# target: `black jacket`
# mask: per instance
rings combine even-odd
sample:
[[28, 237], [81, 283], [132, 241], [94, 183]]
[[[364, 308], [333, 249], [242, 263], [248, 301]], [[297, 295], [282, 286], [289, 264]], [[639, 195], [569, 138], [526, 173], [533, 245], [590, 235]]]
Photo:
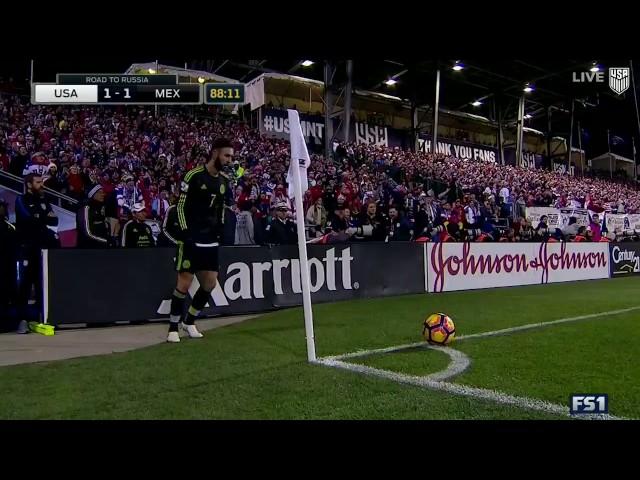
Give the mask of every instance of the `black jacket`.
[[386, 221], [386, 217], [382, 215], [378, 214], [372, 219], [367, 215], [366, 210], [360, 217], [359, 221], [359, 225], [362, 227], [366, 225], [369, 225], [373, 227], [373, 231], [371, 236], [355, 236], [355, 238], [359, 240], [370, 241], [385, 241], [386, 239], [387, 231], [385, 225]]
[[105, 248], [110, 246], [110, 228], [105, 216], [105, 212], [106, 208], [105, 204], [94, 200], [90, 200], [80, 207], [76, 214], [78, 234], [78, 248]]
[[171, 205], [165, 213], [162, 225], [162, 230], [158, 238], [158, 246], [172, 246], [177, 245], [181, 230], [178, 217], [178, 213], [176, 205]]
[[139, 222], [135, 220], [130, 220], [125, 225], [122, 232], [121, 246], [127, 248], [138, 248], [151, 247], [155, 246], [155, 242], [152, 231], [150, 226], [143, 222]]
[[278, 219], [274, 219], [266, 228], [266, 243], [278, 245], [287, 244], [297, 244], [297, 235], [295, 223], [289, 220], [283, 222]]
[[18, 239], [16, 228], [6, 219], [0, 218], [0, 272], [3, 272], [8, 269], [12, 269], [15, 273], [17, 255]]
[[404, 216], [400, 216], [394, 220], [388, 218], [387, 230], [389, 235], [389, 241], [411, 241], [411, 226], [408, 221]]
[[31, 193], [27, 193], [17, 197], [15, 202], [16, 226], [20, 244], [28, 250], [37, 250], [43, 248], [55, 248], [59, 246], [59, 240], [57, 234], [47, 227], [59, 225], [57, 216], [49, 216], [53, 211], [49, 202], [46, 198], [35, 195]]

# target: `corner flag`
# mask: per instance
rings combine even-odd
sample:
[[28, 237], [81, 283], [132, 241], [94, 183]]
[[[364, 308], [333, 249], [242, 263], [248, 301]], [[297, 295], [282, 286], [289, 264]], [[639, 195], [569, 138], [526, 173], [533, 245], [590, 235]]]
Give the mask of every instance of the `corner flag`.
[[305, 217], [303, 207], [303, 194], [308, 188], [307, 168], [310, 164], [310, 159], [300, 124], [299, 115], [296, 110], [288, 110], [290, 135], [291, 157], [287, 177], [289, 198], [295, 198], [296, 222], [300, 265], [306, 340], [307, 346], [308, 362], [315, 362], [316, 358], [313, 319], [310, 289], [310, 274], [307, 251], [305, 229]]
[[[290, 187], [294, 184], [294, 174], [293, 169], [297, 166], [300, 173], [300, 185], [302, 194], [308, 190], [308, 180], [307, 169], [310, 164], [310, 159], [304, 137], [302, 133], [298, 112], [295, 110], [288, 110], [290, 136], [291, 156], [291, 160], [286, 180]], [[295, 198], [295, 189], [289, 187], [288, 194], [290, 198]]]

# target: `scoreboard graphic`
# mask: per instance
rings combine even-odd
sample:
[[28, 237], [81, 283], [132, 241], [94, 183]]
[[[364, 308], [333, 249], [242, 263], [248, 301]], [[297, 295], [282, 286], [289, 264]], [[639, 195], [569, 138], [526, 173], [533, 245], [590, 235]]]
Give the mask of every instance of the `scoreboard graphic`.
[[49, 104], [53, 105], [68, 104], [101, 105], [198, 105], [202, 104], [215, 105], [245, 104], [245, 84], [217, 83], [178, 83], [177, 75], [155, 74], [57, 74], [56, 83], [33, 83], [31, 89], [31, 103], [36, 104]]

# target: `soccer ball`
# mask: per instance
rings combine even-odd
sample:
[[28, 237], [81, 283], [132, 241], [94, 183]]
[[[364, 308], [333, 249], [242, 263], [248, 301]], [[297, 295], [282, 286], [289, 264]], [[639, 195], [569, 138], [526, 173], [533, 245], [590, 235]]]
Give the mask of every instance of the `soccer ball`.
[[446, 345], [453, 341], [455, 334], [455, 325], [452, 319], [445, 314], [441, 313], [436, 313], [428, 316], [424, 321], [423, 334], [424, 339], [431, 344], [442, 345]]

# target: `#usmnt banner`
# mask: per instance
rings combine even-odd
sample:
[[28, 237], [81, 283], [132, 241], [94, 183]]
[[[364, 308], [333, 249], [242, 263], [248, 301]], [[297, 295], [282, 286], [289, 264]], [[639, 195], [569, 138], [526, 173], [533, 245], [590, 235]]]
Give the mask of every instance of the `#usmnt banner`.
[[[495, 148], [446, 140], [439, 141], [435, 153], [459, 158], [465, 160], [483, 161], [485, 162], [496, 163], [497, 159], [497, 151]], [[424, 138], [418, 138], [418, 148], [420, 152], [432, 153], [432, 139]]]
[[[366, 123], [356, 122], [350, 133], [350, 141], [360, 144], [370, 144], [388, 147], [405, 147], [406, 134], [402, 131], [384, 126], [374, 125]], [[286, 110], [264, 108], [261, 113], [260, 132], [269, 136], [289, 140], [289, 125], [288, 114]], [[325, 133], [324, 117], [319, 115], [312, 115], [299, 113], [303, 135], [307, 144], [323, 144]], [[335, 132], [340, 126], [340, 120], [334, 117], [331, 124]]]
[[527, 207], [525, 213], [526, 219], [532, 223], [534, 230], [538, 225], [542, 216], [547, 216], [547, 224], [550, 229], [560, 228], [562, 230], [569, 225], [569, 220], [572, 216], [576, 218], [576, 223], [580, 226], [587, 226], [591, 223], [588, 209], [582, 209], [564, 208], [560, 209], [549, 207]]
[[445, 243], [427, 244], [427, 274], [428, 292], [435, 293], [439, 292], [562, 282], [580, 280], [609, 278], [609, 243]]
[[[259, 126], [260, 132], [269, 136], [289, 140], [289, 123], [287, 110], [271, 109], [262, 109], [261, 121]], [[300, 122], [303, 134], [307, 143], [312, 142], [320, 143], [324, 142], [324, 132], [325, 126], [323, 116], [315, 115], [299, 114]]]

